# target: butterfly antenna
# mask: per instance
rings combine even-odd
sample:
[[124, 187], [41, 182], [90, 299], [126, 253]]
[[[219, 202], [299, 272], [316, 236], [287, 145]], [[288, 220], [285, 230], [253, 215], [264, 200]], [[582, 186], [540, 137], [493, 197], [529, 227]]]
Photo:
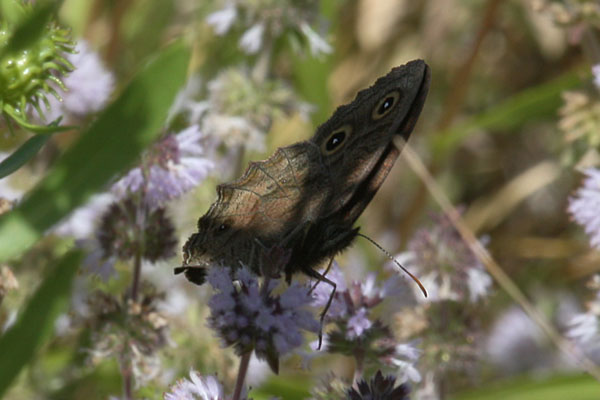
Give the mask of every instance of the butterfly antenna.
[[386, 250], [371, 238], [360, 233], [357, 233], [357, 235], [366, 239], [370, 242], [380, 250], [392, 261], [399, 267], [407, 274], [411, 277], [414, 282], [418, 285], [420, 289], [423, 293], [425, 297], [428, 297], [428, 294], [424, 286], [417, 277], [410, 272], [403, 266]]

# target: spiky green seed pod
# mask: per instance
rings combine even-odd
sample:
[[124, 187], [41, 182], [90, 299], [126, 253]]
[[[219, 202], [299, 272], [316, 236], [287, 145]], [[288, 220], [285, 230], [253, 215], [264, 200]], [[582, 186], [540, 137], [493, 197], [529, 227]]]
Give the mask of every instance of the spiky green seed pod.
[[[64, 53], [74, 53], [74, 44], [70, 37], [70, 32], [66, 29], [59, 27], [55, 22], [51, 21], [47, 24], [40, 38], [30, 43], [24, 48], [11, 52], [7, 48], [15, 28], [14, 24], [7, 21], [0, 21], [0, 106], [5, 116], [9, 115], [19, 124], [27, 120], [26, 112], [29, 105], [33, 106], [40, 115], [44, 115], [39, 103], [42, 102], [49, 108], [47, 96], [52, 95], [61, 100], [60, 95], [56, 92], [55, 87], [66, 90], [61, 78], [73, 69], [73, 65], [64, 57]], [[23, 7], [25, 14], [32, 11], [32, 7]]]

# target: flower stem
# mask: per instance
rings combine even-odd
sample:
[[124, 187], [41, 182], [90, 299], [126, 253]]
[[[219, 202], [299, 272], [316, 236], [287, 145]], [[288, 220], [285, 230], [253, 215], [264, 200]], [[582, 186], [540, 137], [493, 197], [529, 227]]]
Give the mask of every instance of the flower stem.
[[356, 365], [353, 378], [353, 386], [358, 389], [358, 381], [363, 378], [364, 368], [364, 361], [365, 359], [364, 354], [362, 350], [361, 350], [356, 353], [354, 357], [356, 362]]
[[238, 372], [235, 389], [232, 400], [240, 400], [240, 398], [248, 369], [250, 358], [253, 351], [250, 351], [242, 355]]
[[[131, 289], [130, 298], [133, 303], [137, 302], [138, 298], [141, 276], [142, 257], [143, 247], [142, 243], [143, 239], [143, 224], [145, 220], [139, 216], [141, 215], [136, 213], [136, 231], [139, 245], [137, 247], [134, 257], [134, 271]], [[125, 367], [120, 368], [123, 377], [124, 391], [124, 397], [128, 400], [133, 399], [132, 392], [133, 378], [131, 368], [131, 359], [124, 361]], [[129, 311], [127, 311], [127, 317], [129, 317]]]
[[131, 366], [131, 362], [126, 356], [121, 358], [120, 366], [121, 366], [120, 371], [123, 378], [123, 398], [126, 400], [133, 400], [133, 392], [132, 388], [133, 386]]
[[136, 302], [138, 297], [140, 283], [141, 267], [141, 251], [136, 251], [134, 261], [134, 272], [132, 285], [131, 292], [131, 297], [132, 301]]
[[137, 302], [139, 291], [142, 262], [142, 256], [145, 246], [143, 233], [145, 229], [146, 218], [144, 217], [149, 213], [141, 200], [140, 205], [138, 210], [136, 210], [134, 225], [136, 229], [136, 233], [138, 245], [134, 257], [134, 272], [131, 293], [131, 297], [132, 301]]

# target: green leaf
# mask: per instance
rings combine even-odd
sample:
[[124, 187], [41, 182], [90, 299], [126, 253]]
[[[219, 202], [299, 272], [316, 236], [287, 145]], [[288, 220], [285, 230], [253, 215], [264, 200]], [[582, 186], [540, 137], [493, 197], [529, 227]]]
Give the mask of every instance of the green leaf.
[[469, 136], [483, 129], [492, 129], [506, 131], [517, 128], [528, 122], [556, 115], [557, 111], [561, 104], [561, 96], [562, 92], [581, 84], [582, 80], [580, 71], [570, 71], [552, 81], [523, 91], [493, 107], [469, 119], [433, 136], [432, 148], [436, 158], [448, 155]]
[[50, 137], [50, 135], [36, 135], [29, 139], [12, 154], [1, 162], [0, 163], [0, 180], [17, 170], [34, 156], [37, 154]]
[[71, 285], [82, 258], [82, 254], [77, 251], [72, 251], [64, 256], [56, 266], [51, 269], [44, 280], [27, 305], [17, 321], [0, 339], [0, 396], [1, 397], [25, 365], [32, 359], [39, 348], [53, 333], [55, 319], [67, 309], [70, 299]]
[[67, 150], [48, 174], [13, 211], [0, 216], [0, 262], [16, 256], [33, 244], [48, 229], [75, 208], [83, 203], [94, 193], [102, 189], [115, 174], [131, 166], [143, 149], [159, 135], [175, 95], [185, 82], [189, 51], [181, 44], [175, 44], [164, 50], [137, 75], [116, 101], [107, 108], [87, 131], [81, 134], [81, 138]]
[[310, 397], [310, 389], [312, 384], [308, 377], [301, 375], [296, 375], [296, 376], [284, 378], [280, 376], [272, 376], [263, 384], [259, 387], [251, 390], [249, 397], [255, 400], [266, 400], [278, 397], [288, 400], [300, 400]]
[[450, 397], [451, 399], [458, 400], [536, 400], [540, 399], [547, 400], [562, 400], [566, 399], [581, 400], [595, 400], [600, 399], [600, 386], [596, 380], [589, 376], [585, 375], [573, 375], [569, 376], [557, 376], [542, 380], [530, 378], [505, 382], [501, 384], [486, 385], [485, 389], [481, 389]]

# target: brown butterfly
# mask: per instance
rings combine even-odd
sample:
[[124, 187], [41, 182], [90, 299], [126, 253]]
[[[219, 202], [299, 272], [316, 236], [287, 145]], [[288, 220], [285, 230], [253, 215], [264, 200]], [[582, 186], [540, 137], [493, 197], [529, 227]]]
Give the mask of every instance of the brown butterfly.
[[328, 121], [322, 124], [311, 139], [278, 149], [270, 158], [259, 162], [252, 162], [239, 180], [217, 186], [217, 199], [198, 223], [198, 232], [191, 236], [183, 248], [184, 265], [175, 269], [175, 274], [184, 272], [188, 280], [201, 285], [205, 280], [207, 266], [216, 264], [237, 268], [243, 265], [248, 266], [258, 275], [276, 277], [285, 274], [287, 282], [297, 271], [336, 286], [315, 269], [324, 261], [329, 260], [352, 243], [359, 230], [354, 224], [385, 179], [401, 152], [392, 141], [398, 136], [408, 140], [424, 104], [430, 83], [430, 70], [423, 60], [415, 60], [392, 70], [367, 89], [360, 91], [351, 103], [339, 107]]

